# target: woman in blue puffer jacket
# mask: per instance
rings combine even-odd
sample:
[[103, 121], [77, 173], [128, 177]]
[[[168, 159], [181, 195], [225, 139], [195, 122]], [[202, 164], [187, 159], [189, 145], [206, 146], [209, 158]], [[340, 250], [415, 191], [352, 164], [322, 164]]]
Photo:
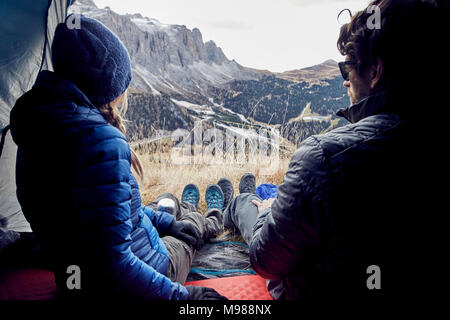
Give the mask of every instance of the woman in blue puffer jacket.
[[[125, 130], [119, 113], [127, 106], [126, 92], [132, 77], [130, 58], [123, 44], [110, 30], [96, 20], [80, 16], [81, 29], [69, 29], [65, 23], [58, 24], [52, 46], [52, 59], [55, 72], [41, 71], [32, 89], [19, 98], [11, 113], [11, 132], [18, 147], [17, 164], [17, 194], [24, 213], [41, 242], [41, 248], [54, 270], [59, 293], [64, 297], [70, 296], [95, 298], [116, 297], [151, 299], [217, 299], [224, 298], [211, 289], [183, 286], [173, 274], [168, 275], [173, 263], [167, 248], [160, 237], [164, 235], [174, 237], [173, 244], [190, 248], [197, 247], [205, 239], [205, 220], [210, 219], [217, 228], [223, 221], [218, 207], [207, 218], [193, 211], [190, 222], [176, 220], [172, 214], [142, 206], [137, 181], [131, 170], [132, 166], [138, 179], [142, 178], [142, 167], [124, 136]], [[70, 286], [70, 271], [74, 265], [79, 268], [81, 285]]]

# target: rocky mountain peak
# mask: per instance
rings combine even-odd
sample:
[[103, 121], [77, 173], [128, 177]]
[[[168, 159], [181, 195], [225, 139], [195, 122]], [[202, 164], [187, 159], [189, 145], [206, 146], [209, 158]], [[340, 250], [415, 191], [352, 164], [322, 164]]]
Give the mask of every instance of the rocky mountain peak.
[[334, 60], [333, 59], [329, 59], [325, 61], [321, 64], [333, 66], [337, 66], [338, 63]]
[[317, 83], [325, 79], [332, 79], [339, 76], [340, 72], [336, 61], [330, 59], [318, 64], [310, 67], [278, 73], [275, 75], [278, 77], [285, 80], [296, 82], [300, 82]]
[[191, 30], [184, 25], [165, 24], [154, 18], [148, 18], [139, 13], [121, 15], [108, 8], [102, 9], [98, 8], [92, 0], [78, 0], [72, 6], [72, 10], [101, 21], [117, 35], [128, 49], [132, 61], [134, 74], [132, 86], [147, 91], [158, 93], [164, 92], [169, 94], [175, 92], [182, 95], [193, 91], [202, 94], [208, 87], [221, 85], [229, 81], [239, 79], [245, 80], [252, 79], [257, 79], [261, 76], [257, 71], [244, 68], [234, 61], [230, 61], [219, 47], [212, 41], [204, 42], [201, 31], [196, 27]]
[[[337, 78], [340, 73], [336, 62], [332, 60], [307, 68], [278, 73], [244, 67], [234, 60], [229, 60], [221, 49], [213, 40], [204, 41], [200, 28], [189, 29], [186, 25], [166, 24], [153, 17], [147, 17], [141, 13], [127, 14], [119, 14], [110, 8], [98, 8], [92, 0], [77, 0], [70, 10], [99, 20], [114, 32], [122, 41], [128, 50], [132, 62], [133, 78], [129, 92], [129, 106], [126, 117], [129, 121], [128, 130], [128, 137], [134, 141], [151, 137], [158, 130], [174, 130], [178, 128], [187, 128], [191, 130], [194, 122], [200, 120], [215, 121], [221, 128], [252, 123], [258, 126], [264, 123], [279, 126], [289, 125], [286, 130], [280, 129], [296, 143], [310, 135], [320, 133], [337, 122], [330, 120], [335, 111], [349, 104], [341, 79]], [[308, 112], [302, 112], [307, 107]], [[303, 122], [308, 118], [310, 122]]]

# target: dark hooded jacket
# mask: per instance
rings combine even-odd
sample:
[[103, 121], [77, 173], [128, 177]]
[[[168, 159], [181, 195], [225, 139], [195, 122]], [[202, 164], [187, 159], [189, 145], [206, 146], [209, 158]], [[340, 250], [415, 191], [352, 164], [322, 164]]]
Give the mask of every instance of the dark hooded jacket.
[[[339, 111], [338, 115], [343, 116], [352, 123], [319, 136], [313, 136], [305, 140], [293, 156], [283, 182], [279, 187], [276, 199], [271, 207], [260, 214], [254, 227], [250, 250], [251, 263], [259, 274], [269, 279], [269, 290], [275, 299], [299, 299], [305, 301], [343, 300], [350, 301], [357, 299], [375, 297], [393, 297], [426, 285], [437, 285], [439, 281], [430, 279], [440, 271], [443, 265], [438, 261], [446, 256], [437, 247], [444, 242], [435, 238], [442, 236], [437, 230], [442, 224], [442, 204], [446, 202], [441, 179], [449, 176], [447, 165], [439, 152], [448, 141], [447, 130], [438, 121], [432, 122], [413, 114], [418, 110], [427, 110], [425, 106], [406, 105], [402, 99], [384, 91], [373, 95], [348, 108]], [[374, 284], [381, 284], [381, 289], [373, 289]], [[374, 268], [379, 268], [375, 279]], [[432, 235], [424, 232], [433, 230]]]

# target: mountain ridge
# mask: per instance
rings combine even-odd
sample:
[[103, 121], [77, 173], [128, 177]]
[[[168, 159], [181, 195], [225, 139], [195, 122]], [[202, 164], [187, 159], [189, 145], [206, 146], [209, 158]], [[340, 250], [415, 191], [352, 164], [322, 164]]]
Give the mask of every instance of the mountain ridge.
[[[71, 12], [80, 13], [100, 21], [113, 31], [122, 41], [129, 52], [132, 63], [133, 77], [129, 92], [129, 109], [126, 115], [129, 124], [128, 139], [133, 140], [141, 140], [156, 134], [161, 130], [191, 129], [195, 121], [210, 121], [234, 126], [251, 125], [260, 126], [263, 122], [268, 127], [275, 125], [282, 129], [289, 124], [289, 128], [307, 128], [308, 134], [318, 134], [334, 123], [334, 111], [349, 104], [336, 61], [328, 60], [314, 66], [278, 73], [246, 67], [233, 60], [229, 60], [220, 48], [212, 40], [205, 42], [199, 28], [188, 29], [185, 25], [165, 24], [154, 18], [145, 17], [139, 13], [120, 15], [108, 8], [99, 9], [92, 0], [78, 0], [71, 6]], [[309, 103], [312, 113], [329, 117], [328, 123], [323, 121], [297, 125], [293, 122], [302, 122], [302, 112]], [[296, 137], [306, 137], [307, 135], [300, 133]], [[296, 144], [300, 140], [295, 138]]]
[[[197, 28], [189, 29], [184, 25], [161, 23], [158, 19], [146, 17], [139, 13], [121, 15], [114, 12], [108, 7], [101, 9], [96, 6], [94, 0], [76, 0], [72, 8], [77, 8], [76, 12], [82, 13], [99, 20], [109, 27], [123, 41], [135, 63], [140, 66], [144, 65], [151, 70], [154, 75], [164, 76], [161, 71], [170, 72], [170, 66], [187, 67], [192, 66], [194, 62], [204, 62], [210, 65], [215, 64], [219, 66], [224, 64], [229, 65], [230, 69], [227, 75], [233, 78], [227, 77], [212, 84], [223, 84], [230, 80], [256, 80], [267, 75], [274, 75], [279, 78], [297, 82], [304, 81], [308, 82], [323, 79], [329, 79], [339, 75], [339, 70], [335, 61], [330, 59], [314, 66], [281, 72], [273, 72], [269, 70], [252, 68], [243, 66], [233, 59], [229, 60], [212, 39], [204, 43], [201, 31]], [[131, 43], [130, 33], [138, 34], [137, 40], [142, 40], [135, 43]], [[170, 46], [169, 39], [178, 44], [184, 43], [175, 50]], [[145, 38], [150, 39], [149, 51], [144, 51]], [[129, 25], [135, 25], [140, 31], [147, 35], [143, 37]], [[184, 45], [188, 52], [183, 52], [179, 50]], [[164, 57], [157, 56], [156, 52], [166, 54]], [[134, 70], [137, 74], [141, 70]], [[139, 74], [145, 78], [145, 74]], [[221, 69], [219, 73], [225, 71]]]

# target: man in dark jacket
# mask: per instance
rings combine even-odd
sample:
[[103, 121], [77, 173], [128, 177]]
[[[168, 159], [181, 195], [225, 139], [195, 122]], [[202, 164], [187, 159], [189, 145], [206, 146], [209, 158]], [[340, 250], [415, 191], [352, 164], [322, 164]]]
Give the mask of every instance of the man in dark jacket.
[[[445, 198], [442, 182], [447, 182], [448, 168], [438, 150], [448, 143], [448, 134], [441, 119], [448, 119], [448, 80], [437, 71], [447, 66], [443, 41], [439, 41], [439, 30], [443, 24], [448, 24], [448, 12], [429, 3], [416, 1], [373, 1], [381, 13], [381, 29], [371, 29], [367, 21], [372, 16], [369, 10], [358, 12], [341, 30], [337, 46], [347, 60], [339, 64], [353, 106], [339, 111], [338, 115], [346, 118], [350, 124], [323, 135], [310, 137], [303, 142], [293, 156], [283, 182], [275, 199], [261, 201], [254, 193], [243, 193], [233, 200], [225, 214], [225, 226], [240, 230], [250, 247], [250, 260], [255, 271], [269, 280], [268, 287], [274, 299], [297, 299], [310, 302], [339, 301], [354, 302], [358, 299], [399, 298], [408, 294], [417, 297], [434, 292], [442, 276], [444, 252], [440, 247], [444, 242], [439, 228], [443, 227], [441, 209]], [[431, 122], [423, 119], [421, 111], [429, 112], [429, 107], [439, 116]], [[418, 44], [427, 43], [427, 50], [419, 50]]]

